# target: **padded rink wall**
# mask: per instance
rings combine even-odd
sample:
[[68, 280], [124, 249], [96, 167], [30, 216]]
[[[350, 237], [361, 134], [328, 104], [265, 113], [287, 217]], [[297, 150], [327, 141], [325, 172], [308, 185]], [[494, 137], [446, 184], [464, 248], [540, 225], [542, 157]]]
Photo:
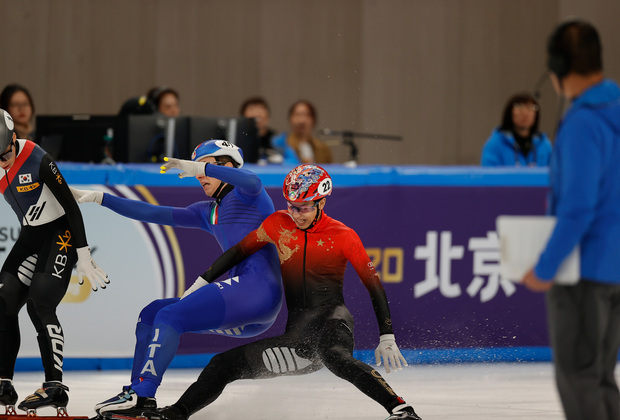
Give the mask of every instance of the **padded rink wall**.
[[[326, 165], [336, 187], [324, 210], [357, 231], [378, 271], [389, 298], [397, 343], [410, 363], [436, 363], [550, 360], [544, 302], [544, 295], [534, 293], [499, 277], [499, 247], [495, 226], [495, 216], [502, 214], [527, 215], [544, 214], [548, 179], [547, 170], [528, 168], [493, 169], [474, 167], [364, 166], [352, 169], [336, 165]], [[134, 328], [140, 309], [153, 299], [178, 296], [222, 253], [212, 235], [200, 230], [163, 227], [129, 220], [95, 204], [83, 204], [82, 209], [94, 258], [106, 270], [112, 282], [106, 290], [93, 292], [86, 286], [79, 286], [75, 277], [58, 312], [65, 331], [65, 369], [117, 369], [130, 367], [134, 343]], [[99, 189], [126, 197], [169, 206], [184, 206], [206, 198], [195, 179], [180, 179], [174, 174], [159, 174], [158, 165], [138, 165], [97, 166], [65, 163], [59, 166], [69, 183], [79, 188]], [[356, 357], [374, 363], [374, 349], [378, 342], [377, 322], [367, 292], [349, 264], [345, 279], [345, 300], [355, 319]], [[201, 367], [216, 353], [250, 340], [235, 338], [234, 330], [210, 334], [185, 334], [172, 367]], [[34, 331], [24, 309], [21, 314], [22, 344], [17, 370], [41, 370]], [[261, 177], [278, 210], [285, 208], [280, 185], [290, 167], [246, 165]], [[0, 262], [4, 260], [19, 232], [19, 223], [6, 203], [0, 206]], [[275, 324], [262, 338], [283, 332], [286, 312], [284, 308]]]

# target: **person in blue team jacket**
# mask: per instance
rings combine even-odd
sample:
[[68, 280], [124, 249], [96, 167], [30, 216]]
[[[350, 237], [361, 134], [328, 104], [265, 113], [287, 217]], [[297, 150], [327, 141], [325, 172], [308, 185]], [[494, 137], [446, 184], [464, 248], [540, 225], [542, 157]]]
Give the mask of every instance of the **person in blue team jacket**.
[[534, 97], [527, 93], [522, 93], [511, 96], [504, 107], [502, 124], [493, 131], [483, 148], [481, 160], [482, 166], [548, 166], [552, 150], [552, 145], [547, 135], [538, 131], [540, 115], [539, 106]]
[[[559, 125], [550, 167], [551, 187], [549, 201], [551, 214], [556, 216], [557, 223], [535, 267], [524, 276], [522, 282], [533, 291], [547, 291], [547, 305], [551, 344], [553, 348], [557, 387], [567, 419], [620, 420], [620, 394], [614, 375], [620, 344], [620, 89], [616, 83], [603, 76], [600, 41], [596, 29], [588, 23], [576, 20], [560, 24], [550, 37], [548, 45], [548, 66], [554, 86], [560, 95], [570, 101], [570, 105]], [[578, 244], [580, 251], [580, 280], [575, 286], [555, 284], [553, 280], [562, 261]]]

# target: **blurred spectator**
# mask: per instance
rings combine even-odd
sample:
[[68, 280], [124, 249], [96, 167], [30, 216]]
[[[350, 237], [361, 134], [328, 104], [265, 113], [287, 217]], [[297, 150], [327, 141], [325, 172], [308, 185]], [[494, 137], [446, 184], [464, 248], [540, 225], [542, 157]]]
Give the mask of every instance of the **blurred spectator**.
[[122, 116], [129, 115], [149, 115], [155, 113], [155, 107], [153, 103], [145, 94], [141, 96], [131, 97], [125, 101], [122, 105], [118, 115]]
[[254, 96], [245, 100], [240, 107], [240, 115], [246, 118], [252, 118], [256, 121], [256, 125], [258, 133], [259, 151], [259, 163], [282, 163], [283, 159], [281, 154], [273, 147], [271, 142], [275, 132], [270, 126], [270, 109], [268, 104], [265, 99], [259, 96]]
[[13, 119], [15, 127], [14, 131], [16, 132], [19, 139], [23, 139], [34, 140], [34, 118], [35, 112], [33, 100], [28, 90], [23, 86], [16, 84], [9, 84], [4, 88], [0, 94], [0, 108], [7, 110]]
[[331, 151], [328, 146], [312, 135], [316, 124], [317, 117], [316, 110], [313, 104], [306, 100], [299, 100], [290, 107], [288, 115], [289, 117], [290, 133], [283, 133], [273, 138], [272, 143], [275, 148], [280, 151], [284, 158], [284, 163], [290, 164], [309, 163], [332, 163], [332, 156]]
[[538, 131], [540, 113], [539, 106], [534, 97], [527, 93], [521, 93], [512, 96], [507, 102], [503, 114], [503, 118], [501, 126], [495, 129], [483, 147], [481, 162], [482, 166], [548, 166], [550, 159], [552, 148], [551, 142], [545, 134]]
[[167, 86], [152, 88], [147, 94], [147, 96], [152, 102], [155, 105], [156, 111], [167, 117], [174, 118], [180, 116], [180, 97], [177, 91]]

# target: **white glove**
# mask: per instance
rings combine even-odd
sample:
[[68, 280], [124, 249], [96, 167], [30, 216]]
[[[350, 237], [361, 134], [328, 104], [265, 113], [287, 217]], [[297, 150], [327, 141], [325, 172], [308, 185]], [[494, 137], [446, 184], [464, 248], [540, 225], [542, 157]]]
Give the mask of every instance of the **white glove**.
[[200, 276], [196, 279], [196, 280], [184, 293], [181, 298], [181, 299], [185, 298], [189, 295], [195, 291], [208, 284], [208, 283], [205, 279]]
[[98, 291], [97, 282], [103, 290], [106, 288], [106, 284], [110, 283], [107, 274], [99, 267], [92, 258], [89, 246], [76, 249], [78, 257], [77, 266], [78, 281], [81, 286], [84, 282], [84, 276], [88, 279], [91, 285], [93, 291]]
[[166, 173], [167, 170], [172, 169], [178, 169], [182, 172], [179, 174], [179, 178], [192, 177], [199, 176], [197, 175], [205, 176], [205, 169], [206, 163], [180, 159], [164, 157], [165, 163], [160, 168], [160, 173]]
[[381, 358], [383, 360], [387, 374], [391, 372], [390, 368], [390, 364], [392, 365], [392, 369], [402, 370], [402, 366], [408, 366], [408, 363], [402, 355], [396, 344], [394, 334], [384, 334], [380, 336], [380, 342], [375, 351], [376, 365], [381, 367]]
[[103, 198], [103, 192], [100, 191], [82, 190], [70, 187], [71, 192], [76, 201], [81, 204], [82, 203], [92, 202], [101, 205]]

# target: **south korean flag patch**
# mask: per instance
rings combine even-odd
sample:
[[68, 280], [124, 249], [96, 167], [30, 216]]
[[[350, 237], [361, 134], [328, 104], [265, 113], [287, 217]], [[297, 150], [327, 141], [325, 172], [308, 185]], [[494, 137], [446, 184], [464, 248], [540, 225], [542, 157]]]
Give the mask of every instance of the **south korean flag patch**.
[[31, 183], [32, 181], [32, 177], [30, 173], [26, 174], [20, 174], [19, 177], [19, 183], [22, 184]]

